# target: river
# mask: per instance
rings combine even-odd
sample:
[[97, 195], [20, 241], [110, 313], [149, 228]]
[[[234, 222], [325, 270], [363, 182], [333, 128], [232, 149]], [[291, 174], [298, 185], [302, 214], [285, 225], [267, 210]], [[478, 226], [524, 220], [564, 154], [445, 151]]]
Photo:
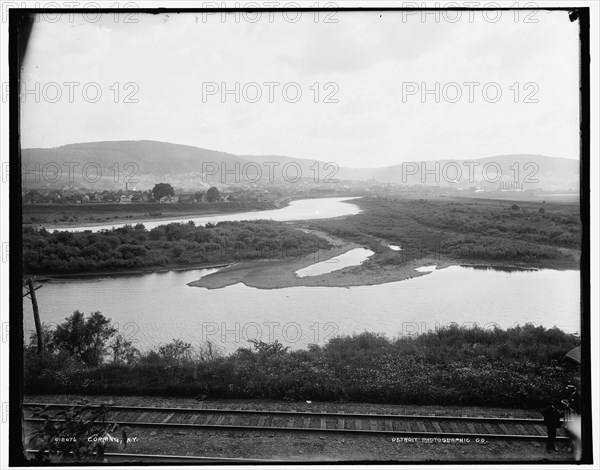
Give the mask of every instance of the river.
[[340, 198], [324, 198], [306, 199], [291, 201], [289, 205], [279, 209], [239, 213], [217, 214], [198, 216], [177, 217], [166, 219], [138, 219], [129, 222], [55, 228], [48, 228], [49, 230], [72, 231], [82, 231], [89, 230], [94, 232], [102, 230], [108, 230], [130, 224], [143, 223], [148, 230], [158, 226], [176, 222], [184, 222], [193, 221], [197, 226], [226, 221], [259, 220], [290, 221], [333, 218], [341, 216], [358, 214], [361, 210], [354, 204], [344, 202], [357, 198], [349, 197]]
[[[119, 330], [142, 350], [178, 339], [190, 342], [195, 345], [210, 339], [226, 353], [248, 345], [247, 339], [278, 340], [293, 348], [301, 348], [310, 343], [322, 343], [332, 336], [370, 331], [386, 333], [390, 337], [412, 334], [436, 328], [453, 322], [467, 326], [476, 323], [489, 328], [496, 324], [503, 328], [528, 322], [549, 327], [556, 326], [568, 332], [579, 332], [579, 271], [544, 270], [508, 272], [453, 266], [416, 278], [379, 285], [344, 288], [330, 287], [296, 287], [280, 289], [262, 290], [239, 284], [214, 291], [185, 285], [215, 270], [198, 270], [49, 282], [37, 291], [41, 317], [46, 323], [60, 323], [77, 308], [86, 313], [98, 310], [118, 324]], [[25, 329], [33, 330], [33, 323], [30, 302], [24, 302]]]
[[[407, 280], [377, 285], [350, 287], [297, 287], [263, 290], [239, 284], [212, 290], [186, 285], [217, 270], [209, 269], [49, 281], [37, 293], [41, 319], [50, 325], [60, 323], [76, 309], [88, 313], [98, 310], [113, 321], [121, 333], [143, 351], [179, 339], [198, 345], [210, 340], [224, 353], [249, 345], [247, 339], [278, 340], [295, 350], [311, 343], [322, 344], [333, 336], [368, 331], [385, 333], [389, 337], [412, 335], [453, 323], [468, 326], [475, 324], [490, 328], [496, 325], [505, 328], [518, 324], [533, 323], [547, 327], [556, 326], [568, 332], [579, 333], [580, 304], [579, 293], [579, 271], [537, 270], [524, 271], [477, 269], [470, 267], [453, 266], [443, 269], [423, 267], [432, 273]], [[293, 201], [288, 207], [274, 211], [192, 218], [198, 224], [227, 220], [270, 218], [277, 220], [305, 220], [359, 213], [359, 209], [346, 198], [330, 198]], [[30, 302], [24, 301], [24, 327], [29, 333], [34, 329]], [[370, 254], [365, 250], [359, 250], [357, 264]], [[148, 228], [169, 222], [163, 220], [146, 224]]]

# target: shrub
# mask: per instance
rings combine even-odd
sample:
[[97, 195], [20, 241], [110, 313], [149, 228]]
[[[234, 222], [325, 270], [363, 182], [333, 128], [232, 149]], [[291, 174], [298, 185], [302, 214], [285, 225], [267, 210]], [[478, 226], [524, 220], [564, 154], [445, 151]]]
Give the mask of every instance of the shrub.
[[55, 391], [73, 393], [98, 393], [191, 396], [206, 394], [223, 398], [252, 398], [334, 400], [351, 400], [368, 402], [515, 407], [536, 407], [560, 398], [565, 386], [580, 374], [579, 367], [560, 361], [565, 353], [579, 344], [579, 339], [556, 328], [547, 329], [530, 324], [504, 330], [500, 329], [464, 328], [453, 326], [412, 337], [389, 339], [382, 335], [368, 332], [334, 338], [322, 346], [313, 345], [304, 350], [292, 351], [278, 342], [250, 341], [252, 348], [241, 348], [226, 357], [214, 351], [211, 345], [195, 352], [190, 343], [179, 340], [141, 354], [127, 364], [123, 361], [103, 362], [97, 367], [26, 356], [26, 389], [28, 393]]
[[109, 406], [104, 404], [97, 407], [90, 406], [88, 402], [82, 400], [76, 405], [65, 411], [57, 411], [52, 414], [48, 406], [34, 412], [33, 417], [45, 420], [40, 428], [35, 430], [30, 433], [27, 440], [28, 444], [38, 449], [35, 459], [38, 463], [82, 462], [86, 463], [99, 462], [104, 462], [105, 450], [109, 441], [103, 439], [110, 433], [121, 432], [123, 447], [126, 447], [128, 427], [120, 428], [117, 424], [109, 423], [108, 416]]

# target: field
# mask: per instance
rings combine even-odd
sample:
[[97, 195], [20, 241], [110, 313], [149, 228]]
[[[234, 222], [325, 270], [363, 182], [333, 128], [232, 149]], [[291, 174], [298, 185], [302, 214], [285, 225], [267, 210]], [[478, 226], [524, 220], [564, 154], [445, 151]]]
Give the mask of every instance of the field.
[[273, 209], [278, 207], [272, 202], [245, 201], [247, 202], [219, 202], [207, 204], [200, 203], [178, 204], [138, 203], [125, 204], [113, 203], [52, 204], [39, 204], [23, 205], [23, 224], [41, 224], [48, 226], [65, 227], [80, 224], [107, 223], [113, 221], [121, 223], [136, 219], [149, 218], [154, 219], [206, 215], [218, 213], [233, 213], [257, 210], [264, 210]]
[[[448, 329], [414, 337], [388, 338], [371, 333], [331, 339], [327, 344], [291, 352], [278, 343], [254, 343], [253, 348], [242, 348], [224, 357], [205, 343], [198, 351], [180, 340], [141, 354], [127, 345], [111, 343], [112, 360], [106, 360], [109, 345], [94, 344], [93, 354], [79, 359], [68, 351], [86, 351], [86, 344], [69, 344], [86, 336], [68, 334], [68, 324], [59, 333], [46, 331], [48, 351], [41, 357], [33, 352], [33, 343], [28, 347], [25, 376], [27, 392], [195, 396], [202, 393], [225, 398], [261, 398], [290, 400], [357, 401], [384, 403], [536, 407], [555, 399], [578, 372], [565, 366], [561, 359], [580, 339], [556, 329], [528, 326], [506, 330]], [[436, 258], [464, 262], [577, 268], [581, 235], [579, 214], [577, 205], [468, 200], [432, 200], [374, 196], [354, 201], [364, 211], [358, 215], [303, 223], [316, 233], [297, 230], [301, 225], [268, 221], [219, 223], [201, 228], [189, 223], [164, 225], [148, 231], [142, 225], [128, 226], [100, 233], [49, 232], [31, 227], [24, 229], [24, 262], [28, 273], [117, 271], [138, 266], [155, 268], [173, 263], [231, 262], [239, 260], [240, 250], [250, 260], [262, 259], [267, 253], [291, 250], [304, 255], [328, 246], [334, 239], [370, 247], [376, 254], [362, 266], [349, 268], [370, 277], [373, 272], [400, 272], [416, 260]], [[402, 251], [390, 251], [388, 244], [401, 245]], [[318, 231], [330, 235], [328, 241]]]
[[[581, 240], [581, 223], [578, 204], [540, 202], [523, 202], [477, 199], [426, 199], [375, 196], [352, 201], [363, 209], [363, 213], [347, 218], [313, 221], [312, 227], [368, 247], [377, 253], [364, 267], [369, 268], [369, 263], [381, 266], [390, 265], [402, 265], [413, 259], [448, 260], [460, 263], [479, 263], [504, 264], [572, 269], [578, 269]], [[403, 251], [396, 252], [389, 250], [388, 244], [400, 245]]]
[[[359, 215], [294, 224], [275, 222], [222, 223], [205, 228], [186, 224], [169, 224], [149, 231], [137, 224], [101, 233], [53, 233], [26, 225], [24, 229], [24, 269], [26, 274], [48, 275], [55, 274], [71, 275], [99, 272], [138, 272], [231, 263], [245, 261], [254, 262], [225, 270], [204, 280], [211, 287], [221, 287], [236, 281], [263, 288], [313, 284], [334, 286], [365, 285], [404, 279], [415, 275], [414, 268], [421, 261], [441, 266], [453, 264], [482, 264], [563, 269], [579, 269], [581, 226], [578, 205], [565, 203], [525, 202], [467, 199], [430, 199], [382, 196], [372, 196], [351, 201], [363, 210]], [[375, 254], [359, 268], [350, 268], [315, 279], [297, 279], [292, 272], [310, 262], [308, 254], [331, 247], [333, 238], [342, 251], [359, 246], [369, 247]], [[83, 215], [83, 209], [95, 207], [104, 210], [119, 208], [124, 218], [135, 217], [131, 211], [137, 205], [105, 205], [63, 206], [74, 213], [61, 216], [70, 221]], [[198, 204], [203, 210], [216, 210], [222, 206], [234, 212], [245, 208], [224, 204]], [[189, 205], [160, 205], [178, 216]], [[285, 262], [256, 265], [258, 259], [289, 260]], [[157, 206], [140, 204], [137, 210], [144, 211]], [[390, 250], [389, 244], [401, 246], [401, 251]], [[305, 233], [295, 228], [309, 229], [313, 234]], [[269, 284], [273, 278], [278, 279], [277, 286]]]

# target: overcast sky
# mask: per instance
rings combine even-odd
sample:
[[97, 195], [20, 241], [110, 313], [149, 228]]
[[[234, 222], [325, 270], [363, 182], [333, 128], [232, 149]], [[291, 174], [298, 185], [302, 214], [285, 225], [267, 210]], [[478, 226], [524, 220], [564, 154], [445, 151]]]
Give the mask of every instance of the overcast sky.
[[[105, 15], [100, 18], [78, 16], [42, 17], [35, 24], [24, 64], [22, 83], [30, 91], [39, 83], [39, 103], [34, 92], [24, 96], [21, 131], [23, 147], [53, 147], [70, 143], [110, 140], [159, 140], [246, 155], [257, 154], [282, 155], [333, 161], [343, 166], [381, 166], [422, 159], [471, 158], [518, 153], [531, 153], [570, 158], [579, 157], [579, 87], [578, 24], [570, 22], [566, 12], [537, 12], [530, 18], [504, 11], [497, 22], [492, 12], [486, 20], [481, 12], [436, 18], [432, 14], [405, 16], [400, 12], [339, 12], [332, 18], [306, 12], [298, 19], [277, 13], [238, 19], [233, 16], [188, 14], [118, 16]], [[72, 99], [66, 82], [75, 82]], [[423, 82], [433, 93], [422, 96]], [[94, 103], [98, 87], [103, 92], [100, 100]], [[234, 93], [221, 96], [223, 85]], [[436, 104], [436, 82], [440, 94]]]

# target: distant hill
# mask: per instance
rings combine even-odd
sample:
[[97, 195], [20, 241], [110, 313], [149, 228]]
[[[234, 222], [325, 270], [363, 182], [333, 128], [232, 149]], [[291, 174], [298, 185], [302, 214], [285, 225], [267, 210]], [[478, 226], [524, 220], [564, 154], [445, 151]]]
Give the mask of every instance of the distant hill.
[[[579, 162], [575, 160], [527, 154], [495, 156], [485, 158], [411, 162], [380, 168], [347, 168], [321, 161], [273, 155], [238, 155], [191, 146], [144, 140], [140, 141], [114, 141], [71, 144], [51, 149], [35, 148], [22, 150], [23, 181], [25, 188], [40, 188], [83, 187], [91, 190], [110, 189], [124, 189], [127, 181], [129, 188], [148, 189], [158, 182], [169, 182], [179, 188], [194, 190], [213, 185], [238, 183], [245, 184], [294, 181], [301, 177], [305, 180], [322, 182], [327, 177], [345, 181], [370, 181], [379, 183], [422, 184], [429, 186], [459, 186], [464, 188], [499, 189], [503, 185], [508, 189], [516, 189], [522, 182], [524, 189], [565, 190], [577, 190], [579, 186]], [[497, 167], [501, 172], [501, 178], [497, 179]]]
[[[53, 187], [69, 185], [92, 188], [106, 188], [117, 189], [124, 188], [126, 180], [130, 182], [130, 188], [137, 185], [143, 188], [151, 188], [155, 183], [175, 178], [182, 175], [200, 173], [202, 169], [202, 162], [217, 162], [229, 165], [233, 168], [235, 162], [242, 162], [239, 157], [231, 154], [189, 146], [153, 141], [110, 141], [72, 144], [50, 149], [35, 148], [22, 150], [22, 165], [28, 172], [24, 174], [24, 186], [29, 187], [46, 186]], [[62, 176], [55, 179], [57, 165], [62, 172]], [[69, 173], [73, 174], [73, 182], [69, 178]], [[42, 177], [38, 173], [37, 168], [41, 169]], [[198, 182], [190, 181], [190, 186]]]
[[487, 157], [478, 159], [465, 159], [413, 162], [377, 169], [364, 169], [360, 173], [381, 182], [391, 182], [403, 184], [418, 184], [462, 187], [467, 190], [470, 186], [482, 189], [529, 189], [542, 188], [546, 190], [569, 189], [577, 191], [579, 187], [579, 161], [570, 159], [527, 154], [517, 154]]

